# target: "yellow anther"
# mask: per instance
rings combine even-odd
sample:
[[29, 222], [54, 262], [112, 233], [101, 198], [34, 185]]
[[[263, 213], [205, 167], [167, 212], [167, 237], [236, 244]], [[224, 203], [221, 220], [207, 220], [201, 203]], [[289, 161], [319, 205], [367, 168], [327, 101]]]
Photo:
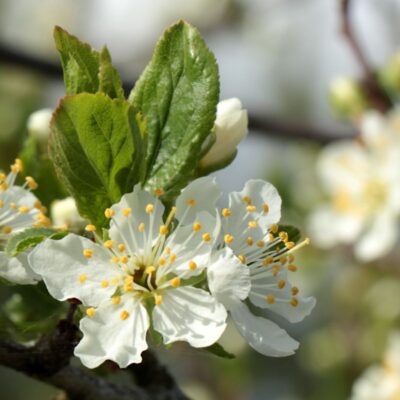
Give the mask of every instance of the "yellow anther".
[[287, 242], [289, 238], [288, 235], [288, 233], [284, 231], [283, 231], [279, 233], [279, 237], [283, 242]]
[[224, 208], [222, 211], [222, 215], [223, 217], [227, 217], [231, 216], [232, 213], [230, 209], [228, 208]]
[[124, 208], [122, 211], [123, 216], [127, 217], [132, 213], [132, 209], [130, 208]]
[[0, 182], [1, 184], [4, 180], [5, 182], [6, 176], [4, 173], [0, 173]]
[[125, 310], [124, 310], [122, 311], [121, 311], [120, 315], [120, 319], [122, 320], [126, 320], [129, 316], [129, 312]]
[[12, 228], [8, 226], [4, 226], [6, 227], [3, 227], [2, 232], [5, 234], [10, 234], [12, 232]]
[[271, 232], [273, 233], [277, 233], [277, 232], [279, 228], [277, 224], [271, 224], [270, 229]]
[[154, 209], [154, 205], [150, 203], [148, 204], [147, 204], [145, 208], [145, 212], [149, 214], [153, 213]]
[[107, 288], [109, 286], [109, 282], [107, 280], [103, 280], [100, 285], [101, 285], [102, 288]]
[[267, 256], [263, 261], [263, 265], [265, 266], [269, 266], [272, 262], [273, 264], [274, 258], [271, 256]]
[[89, 232], [95, 232], [96, 230], [96, 226], [92, 224], [88, 224], [87, 226], [86, 224], [85, 230]]
[[154, 296], [155, 304], [156, 305], [161, 305], [163, 300], [162, 295], [155, 294]]
[[163, 189], [159, 188], [158, 188], [154, 190], [154, 194], [156, 197], [160, 197], [165, 194], [164, 193]]
[[41, 210], [43, 206], [41, 202], [42, 201], [37, 200], [36, 202], [35, 200], [34, 207], [35, 208], [39, 210]]
[[282, 265], [286, 264], [287, 260], [287, 257], [284, 256], [280, 258], [279, 261]]
[[20, 208], [18, 209], [20, 213], [25, 214], [29, 212], [30, 210], [30, 208], [26, 206], [20, 206], [22, 207], [18, 207]]
[[166, 263], [167, 262], [165, 258], [161, 258], [158, 260], [158, 264], [161, 266], [164, 266]]
[[104, 246], [109, 249], [110, 249], [114, 246], [114, 242], [112, 240], [108, 240], [104, 242]]
[[86, 315], [91, 318], [94, 317], [96, 310], [92, 307], [88, 308], [86, 311]]
[[140, 223], [138, 226], [138, 231], [142, 233], [143, 231], [144, 233], [145, 227], [144, 223]]
[[134, 277], [130, 275], [130, 276], [125, 277], [124, 280], [124, 284], [129, 285], [127, 284], [132, 284], [134, 281]]
[[269, 205], [266, 203], [264, 203], [262, 207], [263, 209], [263, 211], [264, 213], [268, 213], [269, 211]]
[[85, 283], [85, 282], [87, 279], [87, 275], [85, 274], [81, 274], [79, 277], [79, 281], [81, 284]]
[[211, 240], [211, 235], [208, 233], [204, 233], [202, 236], [203, 241], [208, 242]]
[[170, 262], [171, 264], [175, 261], [177, 257], [175, 253], [172, 253], [170, 256]]
[[266, 300], [268, 304], [273, 304], [275, 303], [275, 299], [274, 295], [270, 294], [266, 296]]
[[23, 164], [21, 160], [19, 159], [15, 159], [15, 161], [13, 165], [11, 165], [11, 171], [15, 173], [22, 172], [23, 168]]
[[257, 226], [257, 222], [255, 221], [249, 221], [248, 223], [248, 227], [251, 228], [256, 228]]
[[252, 246], [254, 242], [253, 238], [252, 237], [248, 237], [246, 240], [247, 244], [250, 246]]
[[118, 246], [118, 250], [121, 252], [125, 251], [125, 245], [123, 244], [119, 244]]
[[165, 252], [168, 257], [171, 253], [171, 249], [168, 247], [166, 247]]
[[163, 225], [161, 225], [159, 229], [160, 236], [161, 235], [165, 235], [168, 233], [168, 229], [167, 226]]
[[193, 230], [197, 232], [198, 231], [200, 231], [202, 227], [200, 223], [199, 222], [195, 222], [194, 224], [193, 222]]
[[10, 208], [15, 209], [17, 208], [17, 204], [14, 202], [10, 202], [9, 204]]
[[227, 244], [231, 244], [233, 242], [234, 238], [232, 235], [226, 234], [224, 237], [224, 242]]
[[247, 211], [250, 212], [255, 212], [257, 210], [256, 206], [252, 205], [248, 205], [246, 208]]
[[32, 177], [28, 176], [24, 178], [26, 179], [25, 180], [28, 186], [31, 190], [33, 190], [37, 189], [38, 185], [36, 181]]
[[293, 254], [289, 253], [291, 254], [288, 254], [287, 258], [288, 258], [289, 263], [292, 263], [293, 262], [295, 258]]
[[2, 191], [6, 191], [8, 189], [9, 185], [5, 182], [4, 182], [0, 184], [0, 188]]
[[186, 202], [188, 206], [192, 207], [196, 206], [196, 200], [194, 199], [188, 199]]
[[293, 242], [286, 242], [285, 244], [286, 248], [291, 249], [295, 246], [295, 243]]
[[267, 238], [269, 242], [273, 241], [274, 239], [274, 235], [272, 233], [268, 233]]
[[0, 207], [1, 209], [4, 205], [4, 201], [0, 200]]
[[181, 283], [181, 279], [178, 277], [173, 278], [170, 282], [171, 286], [175, 288], [179, 287]]
[[104, 213], [105, 217], [109, 219], [111, 219], [115, 214], [114, 210], [110, 209], [112, 208], [107, 208]]
[[262, 240], [261, 240], [256, 243], [257, 247], [260, 247], [261, 248], [265, 246], [265, 242]]
[[296, 307], [298, 304], [298, 299], [296, 297], [292, 297], [291, 302], [290, 300], [290, 304], [294, 307]]
[[292, 264], [289, 264], [291, 265], [287, 265], [289, 266], [287, 267], [289, 271], [294, 272], [296, 272], [298, 270], [297, 266], [296, 266]]
[[243, 255], [239, 255], [238, 257], [242, 264], [245, 264], [246, 262], [246, 257]]
[[124, 255], [125, 256], [121, 256], [120, 258], [120, 262], [125, 264], [128, 263], [129, 259], [128, 257]]
[[112, 304], [116, 305], [120, 304], [121, 300], [121, 297], [119, 296], [113, 296], [111, 299]]
[[115, 256], [114, 255], [111, 259], [111, 262], [115, 263], [119, 263], [119, 257]]
[[299, 289], [295, 286], [294, 285], [291, 289], [292, 295], [294, 296], [298, 294], [299, 293]]
[[113, 277], [115, 278], [112, 278], [110, 282], [111, 282], [111, 285], [115, 285], [119, 283], [120, 279], [117, 277]]
[[251, 197], [247, 196], [244, 196], [243, 199], [244, 202], [249, 205], [253, 202], [252, 201]]
[[93, 250], [89, 249], [84, 249], [83, 252], [84, 257], [89, 258], [91, 258], [93, 255]]
[[197, 269], [197, 265], [194, 261], [190, 261], [189, 264], [189, 268], [192, 272], [193, 271]]
[[280, 270], [280, 266], [279, 265], [275, 265], [271, 267], [272, 274], [273, 276], [277, 276]]
[[124, 286], [124, 290], [125, 292], [129, 292], [133, 291], [133, 284], [131, 283], [126, 284]]
[[148, 266], [145, 271], [146, 274], [151, 274], [156, 271], [156, 268], [153, 266]]
[[280, 289], [283, 289], [284, 288], [286, 284], [285, 280], [279, 280], [277, 286], [278, 284], [278, 288]]

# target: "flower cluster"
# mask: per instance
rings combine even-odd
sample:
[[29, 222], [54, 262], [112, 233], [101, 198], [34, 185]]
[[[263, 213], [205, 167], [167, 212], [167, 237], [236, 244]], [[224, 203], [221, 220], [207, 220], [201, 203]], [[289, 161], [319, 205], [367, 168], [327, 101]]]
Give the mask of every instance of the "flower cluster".
[[364, 114], [361, 121], [359, 141], [343, 141], [330, 145], [323, 149], [318, 162], [318, 171], [330, 201], [315, 212], [310, 219], [310, 234], [314, 243], [323, 247], [330, 247], [338, 243], [355, 243], [355, 256], [362, 261], [371, 261], [389, 252], [396, 242], [398, 233], [398, 218], [400, 214], [400, 117], [399, 110], [395, 109], [386, 116], [373, 111]]
[[33, 190], [37, 188], [37, 183], [32, 177], [26, 176], [24, 186], [18, 186], [15, 184], [18, 174], [22, 171], [23, 167], [21, 160], [16, 159], [9, 174], [0, 173], [0, 277], [21, 284], [29, 284], [37, 282], [39, 278], [29, 267], [25, 252], [16, 257], [9, 257], [4, 250], [7, 242], [12, 236], [30, 227], [41, 227], [50, 225], [50, 220], [45, 216], [46, 210], [41, 203], [31, 192]]
[[288, 274], [296, 269], [293, 253], [299, 246], [290, 241], [287, 233], [279, 230], [281, 200], [275, 188], [268, 183], [258, 180], [248, 182], [242, 192], [231, 193], [228, 207], [218, 211], [215, 205], [221, 194], [213, 178], [198, 178], [184, 189], [171, 210], [166, 210], [159, 198], [163, 193], [160, 189], [152, 194], [136, 186], [133, 192], [123, 196], [119, 203], [105, 210], [105, 215], [111, 222], [106, 238], [91, 223], [85, 227], [92, 239], [71, 234], [60, 240], [46, 240], [35, 248], [29, 256], [30, 267], [42, 277], [51, 295], [59, 300], [78, 298], [86, 308], [86, 315], [79, 324], [84, 337], [74, 351], [86, 367], [94, 368], [106, 360], [112, 360], [122, 367], [141, 361], [141, 354], [147, 347], [146, 334], [151, 327], [162, 335], [165, 344], [186, 340], [192, 347], [207, 347], [216, 342], [224, 331], [229, 311], [239, 331], [254, 349], [265, 355], [282, 356], [292, 354], [299, 344], [269, 319], [253, 315], [248, 304], [275, 312], [291, 322], [298, 322], [309, 314], [315, 303], [314, 298], [301, 298], [298, 289], [289, 283]]

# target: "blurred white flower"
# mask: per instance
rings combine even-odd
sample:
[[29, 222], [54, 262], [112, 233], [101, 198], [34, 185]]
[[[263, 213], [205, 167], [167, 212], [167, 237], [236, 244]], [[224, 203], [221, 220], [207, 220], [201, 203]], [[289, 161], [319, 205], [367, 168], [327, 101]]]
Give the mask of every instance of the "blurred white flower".
[[200, 162], [200, 166], [203, 168], [207, 168], [226, 162], [235, 154], [237, 145], [245, 138], [248, 132], [248, 120], [247, 111], [243, 109], [240, 100], [236, 98], [229, 98], [218, 103], [216, 120], [214, 126], [214, 131], [216, 139], [210, 150], [207, 153]]
[[49, 109], [41, 109], [31, 114], [28, 119], [27, 124], [28, 133], [34, 137], [38, 140], [42, 142], [47, 142], [50, 132], [50, 122], [52, 115], [53, 110]]
[[354, 249], [356, 257], [361, 261], [370, 261], [380, 257], [389, 252], [397, 240], [398, 232], [398, 219], [400, 212], [400, 117], [399, 110], [395, 110], [387, 116], [370, 111], [362, 117], [360, 129], [361, 133], [360, 141], [344, 141], [335, 143], [324, 148], [321, 152], [317, 165], [319, 175], [330, 201], [315, 211], [310, 217], [309, 226], [311, 238], [316, 245], [327, 248], [339, 243], [355, 243]]
[[388, 345], [382, 365], [374, 365], [368, 368], [354, 384], [352, 392], [351, 400], [396, 400], [400, 399], [400, 332], [395, 332], [390, 336]]
[[62, 200], [55, 200], [51, 205], [51, 216], [53, 223], [54, 227], [68, 229], [74, 231], [78, 231], [83, 229], [88, 222], [80, 216], [78, 212], [75, 200], [71, 197], [68, 197]]

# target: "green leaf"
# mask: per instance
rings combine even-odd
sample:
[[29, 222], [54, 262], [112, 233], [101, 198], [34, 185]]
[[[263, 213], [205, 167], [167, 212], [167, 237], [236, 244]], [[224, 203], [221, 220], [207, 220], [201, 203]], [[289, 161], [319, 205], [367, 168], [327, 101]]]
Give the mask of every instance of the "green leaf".
[[121, 80], [117, 71], [113, 66], [111, 61], [111, 57], [106, 47], [100, 53], [92, 48], [89, 44], [82, 42], [77, 38], [66, 31], [59, 27], [55, 27], [54, 32], [54, 38], [57, 50], [59, 51], [64, 74], [64, 81], [67, 95], [72, 95], [85, 92], [90, 93], [102, 92], [108, 95], [112, 98], [124, 98]]
[[56, 233], [53, 229], [45, 228], [29, 228], [11, 237], [7, 244], [5, 251], [10, 256], [15, 256], [25, 251], [30, 248], [35, 246], [47, 238], [50, 237]]
[[204, 350], [213, 354], [221, 358], [231, 359], [235, 358], [235, 355], [226, 351], [223, 347], [223, 346], [218, 343], [214, 343], [213, 345], [204, 348], [201, 350]]
[[104, 47], [101, 52], [100, 55], [99, 80], [99, 91], [107, 94], [109, 97], [114, 98], [124, 99], [124, 94], [121, 79], [118, 72], [112, 64], [110, 53], [106, 47]]
[[160, 188], [172, 197], [193, 178], [199, 159], [202, 154], [202, 146], [210, 134], [214, 124], [219, 94], [219, 85], [218, 68], [213, 54], [207, 47], [197, 30], [186, 22], [180, 21], [167, 30], [157, 45], [152, 59], [135, 86], [129, 98], [136, 108], [142, 112], [147, 123], [146, 186], [151, 189]]
[[131, 191], [140, 178], [140, 167], [142, 156], [142, 135], [140, 129], [142, 122], [132, 106], [128, 103], [117, 99], [113, 100], [101, 93], [95, 94], [81, 94], [64, 98], [55, 112], [51, 125], [52, 131], [50, 138], [50, 155], [60, 180], [64, 183], [70, 194], [75, 198], [80, 214], [90, 220], [99, 227], [104, 227], [108, 224], [103, 213], [106, 208], [119, 201], [123, 194]]

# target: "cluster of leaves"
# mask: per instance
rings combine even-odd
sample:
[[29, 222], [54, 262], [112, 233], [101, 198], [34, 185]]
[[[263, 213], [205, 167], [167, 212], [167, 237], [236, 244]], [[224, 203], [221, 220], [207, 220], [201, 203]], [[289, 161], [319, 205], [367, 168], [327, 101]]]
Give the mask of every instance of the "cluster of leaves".
[[80, 213], [99, 227], [107, 225], [102, 211], [119, 200], [123, 194], [132, 190], [135, 184], [139, 183], [151, 190], [160, 189], [164, 192], [163, 201], [170, 201], [195, 175], [199, 160], [208, 149], [219, 96], [219, 81], [217, 64], [214, 57], [195, 28], [182, 20], [169, 28], [158, 42], [153, 57], [126, 100], [119, 74], [112, 64], [110, 55], [106, 47], [98, 52], [57, 26], [54, 33], [56, 45], [61, 57], [67, 96], [62, 99], [54, 114], [51, 124], [50, 155], [59, 178], [76, 201]]

